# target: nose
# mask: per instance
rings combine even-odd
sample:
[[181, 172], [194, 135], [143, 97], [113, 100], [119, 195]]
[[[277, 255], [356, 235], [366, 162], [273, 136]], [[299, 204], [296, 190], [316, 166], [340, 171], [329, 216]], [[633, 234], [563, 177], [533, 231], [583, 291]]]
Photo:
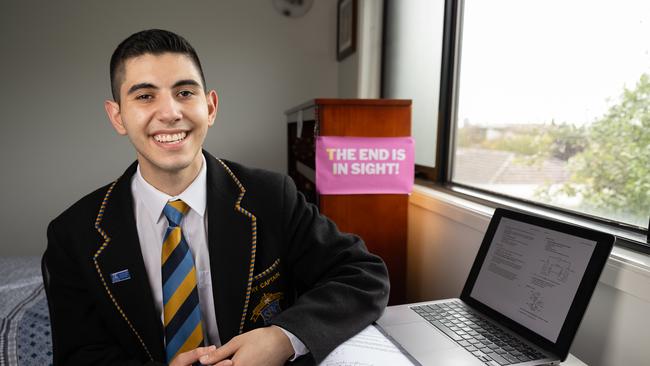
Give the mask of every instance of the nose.
[[170, 93], [161, 93], [158, 98], [158, 106], [157, 117], [161, 122], [166, 123], [173, 123], [181, 120], [182, 118], [181, 106]]

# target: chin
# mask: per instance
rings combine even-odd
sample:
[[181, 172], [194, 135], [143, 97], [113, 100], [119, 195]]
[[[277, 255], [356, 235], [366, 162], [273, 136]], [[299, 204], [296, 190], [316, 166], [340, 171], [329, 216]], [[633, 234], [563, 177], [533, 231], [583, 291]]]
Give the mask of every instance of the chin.
[[183, 161], [161, 162], [160, 164], [156, 164], [158, 168], [169, 173], [177, 173], [185, 169], [189, 168], [192, 164], [192, 160], [185, 160]]
[[191, 166], [193, 160], [189, 157], [181, 157], [178, 156], [174, 157], [165, 157], [167, 158], [160, 157], [152, 159], [146, 159], [149, 166], [156, 171], [165, 173], [170, 174], [174, 174], [184, 170]]
[[192, 166], [200, 150], [196, 153], [194, 152], [177, 152], [170, 154], [161, 154], [158, 152], [150, 152], [146, 154], [139, 154], [139, 158], [144, 158], [142, 162], [149, 166], [152, 169], [159, 172], [169, 174], [176, 174]]

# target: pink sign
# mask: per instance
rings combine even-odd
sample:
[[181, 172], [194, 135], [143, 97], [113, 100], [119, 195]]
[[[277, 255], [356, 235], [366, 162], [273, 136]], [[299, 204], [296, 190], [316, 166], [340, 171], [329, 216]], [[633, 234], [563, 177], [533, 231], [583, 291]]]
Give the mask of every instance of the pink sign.
[[316, 186], [319, 194], [405, 194], [411, 192], [414, 178], [414, 166], [413, 139], [409, 137], [379, 138], [318, 136], [316, 142]]

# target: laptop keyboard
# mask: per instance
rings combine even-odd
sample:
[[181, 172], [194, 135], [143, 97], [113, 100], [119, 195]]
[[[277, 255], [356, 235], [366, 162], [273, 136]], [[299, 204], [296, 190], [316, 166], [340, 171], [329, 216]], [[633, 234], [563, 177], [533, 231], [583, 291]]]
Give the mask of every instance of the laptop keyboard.
[[507, 365], [541, 359], [544, 355], [482, 318], [475, 315], [460, 301], [445, 302], [447, 303], [412, 306], [411, 309], [435, 326], [479, 359], [489, 365]]

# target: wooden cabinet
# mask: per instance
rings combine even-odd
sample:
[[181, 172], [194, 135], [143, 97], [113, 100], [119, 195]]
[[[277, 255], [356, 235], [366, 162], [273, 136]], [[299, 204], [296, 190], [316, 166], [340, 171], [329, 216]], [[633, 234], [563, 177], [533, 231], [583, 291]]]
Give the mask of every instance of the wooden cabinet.
[[341, 231], [353, 233], [362, 237], [370, 251], [382, 257], [388, 267], [391, 283], [390, 305], [405, 303], [408, 194], [326, 195], [318, 195], [315, 184], [315, 136], [398, 137], [411, 136], [411, 100], [324, 99], [315, 99], [287, 111], [288, 133], [288, 172], [309, 201], [317, 205], [322, 213], [334, 221]]

